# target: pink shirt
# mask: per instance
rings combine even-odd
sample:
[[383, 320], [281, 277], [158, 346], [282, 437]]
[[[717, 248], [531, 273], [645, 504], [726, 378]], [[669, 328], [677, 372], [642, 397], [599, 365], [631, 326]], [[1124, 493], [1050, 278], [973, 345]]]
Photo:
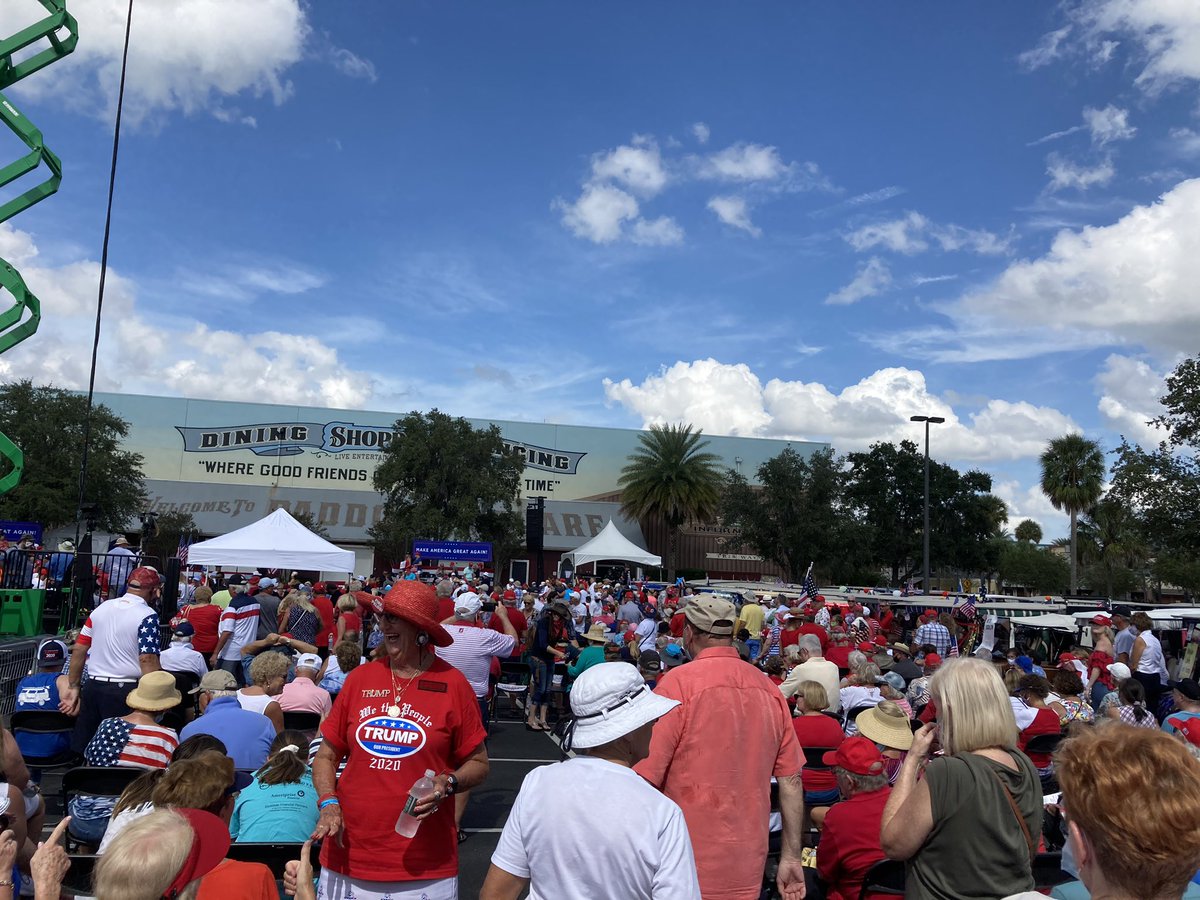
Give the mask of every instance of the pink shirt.
[[277, 700], [282, 710], [296, 712], [311, 712], [318, 713], [324, 716], [328, 714], [331, 708], [331, 699], [328, 691], [321, 688], [310, 679], [302, 676], [285, 685]]
[[733, 647], [714, 647], [701, 651], [693, 662], [665, 673], [657, 682], [656, 693], [682, 702], [654, 725], [649, 757], [636, 765], [635, 770], [682, 808], [693, 843], [701, 891], [706, 900], [757, 900], [761, 888], [763, 863], [767, 850], [770, 809], [770, 779], [800, 774], [804, 761], [788, 708], [778, 688], [755, 667], [743, 662]]

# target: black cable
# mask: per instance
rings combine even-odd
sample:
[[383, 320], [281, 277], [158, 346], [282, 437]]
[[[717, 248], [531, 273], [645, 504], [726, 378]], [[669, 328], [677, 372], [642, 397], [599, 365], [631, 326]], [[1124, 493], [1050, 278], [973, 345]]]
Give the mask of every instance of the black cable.
[[[106, 278], [113, 203], [118, 157], [133, 7], [133, 0], [129, 0], [116, 111], [101, 259], [94, 337], [91, 358], [87, 402], [87, 411], [85, 415], [77, 510], [80, 517], [85, 500], [94, 390], [101, 332], [102, 314]], [[81, 519], [77, 518], [75, 544], [79, 547]]]

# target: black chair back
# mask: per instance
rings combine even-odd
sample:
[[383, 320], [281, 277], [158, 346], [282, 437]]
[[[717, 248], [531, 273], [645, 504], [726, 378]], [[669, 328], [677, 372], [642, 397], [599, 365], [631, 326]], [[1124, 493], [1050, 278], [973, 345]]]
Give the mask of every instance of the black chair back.
[[69, 868], [62, 882], [62, 887], [66, 893], [73, 895], [90, 895], [92, 888], [92, 874], [99, 857], [94, 854], [68, 853]]
[[304, 711], [283, 711], [284, 729], [297, 730], [312, 733], [319, 728], [321, 721], [321, 714]]
[[63, 809], [66, 810], [69, 799], [76, 794], [83, 793], [97, 796], [118, 797], [130, 783], [148, 770], [141, 767], [122, 766], [106, 767], [80, 766], [68, 770], [63, 776], [61, 791]]
[[904, 896], [906, 891], [906, 877], [905, 862], [896, 860], [884, 859], [873, 864], [865, 876], [859, 896], [859, 900], [865, 900], [870, 894], [880, 894], [900, 896]]
[[1025, 753], [1053, 753], [1061, 743], [1065, 736], [1062, 732], [1036, 735], [1030, 738], [1025, 749]]
[[803, 750], [805, 758], [804, 768], [810, 770], [830, 770], [832, 766], [825, 764], [823, 760], [824, 753], [835, 751], [837, 748], [827, 747], [805, 747]]
[[13, 712], [10, 721], [10, 729], [14, 734], [21, 731], [37, 734], [49, 734], [72, 733], [75, 723], [75, 718], [64, 714], [57, 710], [26, 710]]
[[[235, 842], [230, 845], [227, 855], [228, 859], [244, 862], [252, 862], [264, 864], [270, 869], [277, 880], [283, 879], [285, 866], [288, 861], [300, 859], [302, 843], [250, 842]], [[310, 854], [314, 875], [320, 873], [319, 850], [315, 845], [311, 850]]]
[[846, 711], [843, 721], [844, 724], [848, 724], [851, 722], [855, 722], [857, 718], [861, 713], [873, 708], [877, 704], [867, 704], [863, 705], [857, 706]]
[[1063, 883], [1074, 880], [1072, 876], [1062, 870], [1062, 852], [1043, 852], [1037, 854], [1033, 860], [1032, 871], [1035, 883], [1035, 888], [1039, 890], [1050, 888]]

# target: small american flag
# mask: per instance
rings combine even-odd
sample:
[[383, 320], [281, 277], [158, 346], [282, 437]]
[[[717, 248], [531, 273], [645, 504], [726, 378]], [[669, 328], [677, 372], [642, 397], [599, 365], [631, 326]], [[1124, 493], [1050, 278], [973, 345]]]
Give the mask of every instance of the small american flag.
[[816, 597], [819, 593], [817, 585], [810, 572], [805, 578], [802, 587], [803, 592], [806, 598], [810, 600]]
[[986, 589], [981, 581], [978, 597], [968, 594], [962, 597], [960, 601], [956, 606], [958, 612], [961, 618], [968, 621], [973, 620], [976, 616], [976, 602], [985, 603], [987, 598]]
[[194, 540], [192, 536], [184, 532], [180, 537], [176, 555], [180, 562], [181, 568], [187, 565], [190, 545]]

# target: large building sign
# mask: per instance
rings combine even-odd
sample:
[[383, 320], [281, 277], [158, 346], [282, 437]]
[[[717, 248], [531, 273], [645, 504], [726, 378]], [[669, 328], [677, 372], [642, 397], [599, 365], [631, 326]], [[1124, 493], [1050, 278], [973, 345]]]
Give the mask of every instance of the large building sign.
[[[399, 414], [116, 394], [96, 394], [96, 399], [130, 424], [125, 449], [142, 454], [152, 509], [160, 512], [173, 509], [191, 513], [205, 534], [219, 534], [257, 520], [278, 506], [312, 514], [337, 541], [366, 543], [366, 529], [382, 515], [382, 497], [374, 490], [373, 475], [385, 449], [404, 437], [393, 430]], [[522, 454], [526, 467], [521, 484], [523, 496], [547, 498], [547, 548], [571, 549], [599, 532], [610, 517], [630, 539], [641, 538], [637, 523], [623, 519], [614, 503], [621, 470], [639, 446], [639, 430], [471, 419], [473, 427], [497, 426], [506, 445]], [[806, 458], [825, 444], [704, 435], [708, 450], [752, 480], [759, 466], [789, 446]]]

